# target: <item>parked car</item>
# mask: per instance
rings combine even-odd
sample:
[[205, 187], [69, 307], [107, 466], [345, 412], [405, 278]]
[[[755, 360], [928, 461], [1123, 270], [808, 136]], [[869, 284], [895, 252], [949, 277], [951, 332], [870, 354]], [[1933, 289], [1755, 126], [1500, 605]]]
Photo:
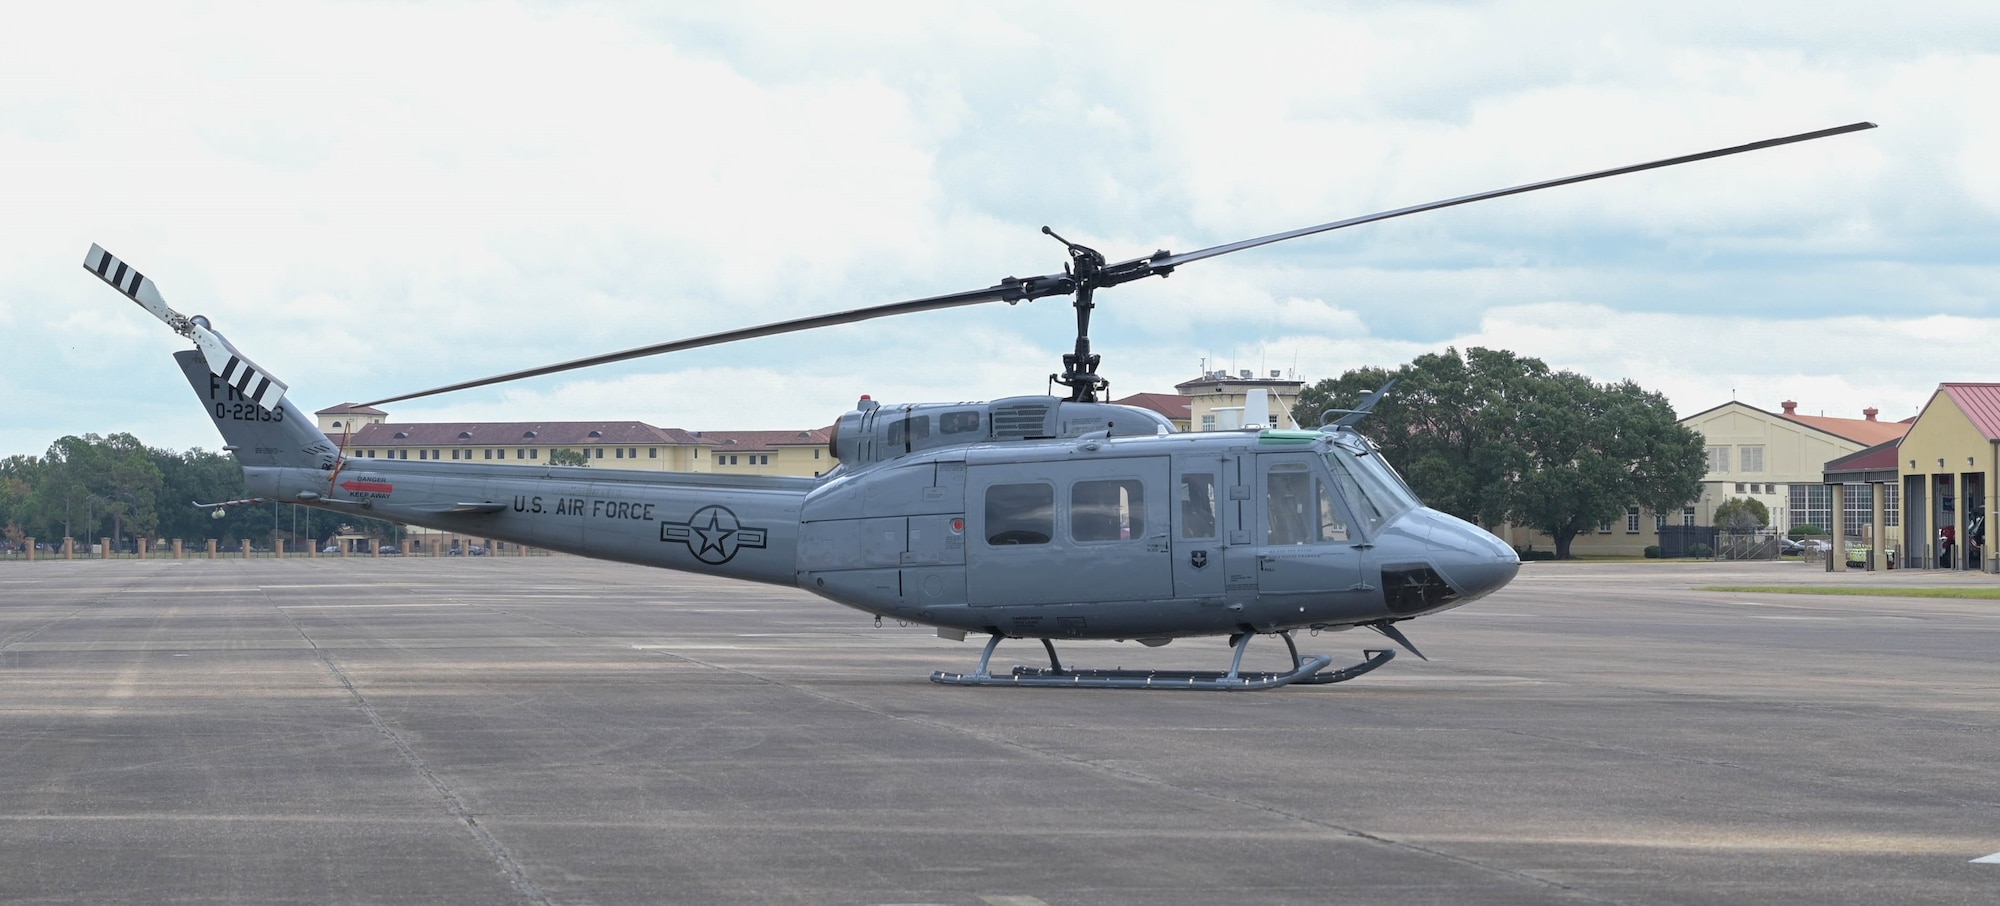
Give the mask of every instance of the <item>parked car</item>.
[[321, 554], [339, 554], [342, 550], [340, 546], [332, 544], [324, 546], [320, 551]]
[[1805, 545], [1802, 541], [1788, 538], [1780, 538], [1781, 555], [1801, 555], [1805, 553], [1806, 549]]
[[397, 545], [385, 545], [380, 548], [380, 554], [384, 556], [399, 556], [403, 554], [402, 549]]

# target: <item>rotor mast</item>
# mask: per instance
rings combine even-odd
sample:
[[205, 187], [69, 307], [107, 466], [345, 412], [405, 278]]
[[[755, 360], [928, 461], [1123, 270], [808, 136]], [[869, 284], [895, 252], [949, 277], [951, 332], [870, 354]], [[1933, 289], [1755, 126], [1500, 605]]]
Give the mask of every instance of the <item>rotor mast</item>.
[[1102, 356], [1092, 352], [1088, 333], [1095, 288], [1112, 286], [1149, 276], [1165, 276], [1171, 273], [1172, 267], [1156, 268], [1152, 262], [1170, 255], [1163, 249], [1150, 256], [1107, 266], [1104, 256], [1094, 249], [1069, 241], [1044, 224], [1041, 231], [1066, 245], [1072, 261], [1065, 268], [1065, 275], [1069, 278], [1077, 320], [1077, 330], [1074, 352], [1062, 355], [1064, 370], [1060, 375], [1050, 375], [1051, 381], [1071, 389], [1067, 402], [1101, 402], [1100, 396], [1108, 395], [1109, 381], [1097, 374]]

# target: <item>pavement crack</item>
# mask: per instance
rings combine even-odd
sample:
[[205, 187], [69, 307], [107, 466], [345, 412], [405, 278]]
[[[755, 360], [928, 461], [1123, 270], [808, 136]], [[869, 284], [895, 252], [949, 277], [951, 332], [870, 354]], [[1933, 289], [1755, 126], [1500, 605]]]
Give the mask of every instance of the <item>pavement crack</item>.
[[482, 824], [461, 798], [427, 763], [419, 753], [383, 718], [326, 649], [322, 648], [290, 614], [280, 607], [276, 609], [313, 651], [320, 662], [340, 684], [377, 732], [391, 743], [404, 761], [428, 784], [444, 803], [449, 814], [465, 828], [507, 877], [513, 887], [531, 902], [551, 906], [552, 902], [527, 875], [525, 870], [498, 839]]

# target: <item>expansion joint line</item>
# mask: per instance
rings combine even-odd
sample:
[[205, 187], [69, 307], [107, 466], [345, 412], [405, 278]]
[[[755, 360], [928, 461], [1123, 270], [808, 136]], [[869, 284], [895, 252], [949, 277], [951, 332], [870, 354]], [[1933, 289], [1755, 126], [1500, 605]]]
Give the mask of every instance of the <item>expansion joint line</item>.
[[544, 906], [552, 906], [551, 900], [528, 878], [525, 871], [501, 843], [466, 806], [462, 799], [438, 776], [398, 732], [387, 723], [334, 660], [330, 652], [318, 645], [297, 621], [281, 608], [276, 608], [313, 651], [318, 659], [349, 695], [375, 730], [392, 744], [403, 759], [441, 798], [451, 816], [462, 824], [489, 855], [508, 878], [513, 887], [531, 901]]

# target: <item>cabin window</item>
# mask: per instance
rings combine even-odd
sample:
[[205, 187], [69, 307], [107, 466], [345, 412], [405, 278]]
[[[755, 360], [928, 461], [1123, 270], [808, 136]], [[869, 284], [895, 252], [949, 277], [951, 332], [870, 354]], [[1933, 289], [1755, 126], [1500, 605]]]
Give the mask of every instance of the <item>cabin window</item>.
[[1071, 486], [1070, 524], [1072, 539], [1079, 542], [1117, 541], [1145, 537], [1145, 510], [1142, 481], [1130, 479], [1080, 481]]
[[981, 430], [981, 413], [975, 410], [943, 413], [938, 419], [941, 434], [953, 434], [977, 432]]
[[1179, 489], [1179, 503], [1181, 515], [1181, 526], [1180, 537], [1187, 539], [1203, 539], [1215, 537], [1217, 524], [1216, 513], [1216, 477], [1212, 474], [1183, 474]]
[[985, 524], [986, 540], [989, 545], [1047, 544], [1053, 536], [1054, 497], [1053, 486], [1044, 483], [995, 485], [987, 489], [985, 501]]

